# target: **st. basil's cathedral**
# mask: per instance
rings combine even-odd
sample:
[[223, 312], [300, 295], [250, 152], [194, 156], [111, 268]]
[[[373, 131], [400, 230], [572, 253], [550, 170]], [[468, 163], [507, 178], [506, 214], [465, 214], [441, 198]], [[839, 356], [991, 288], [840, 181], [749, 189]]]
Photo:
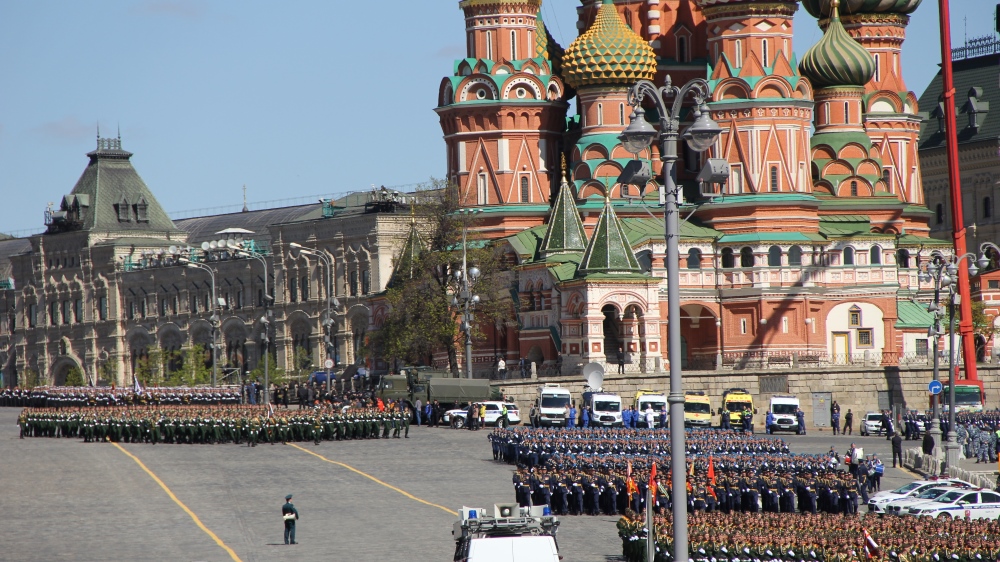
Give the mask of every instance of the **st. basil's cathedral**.
[[[806, 0], [801, 3], [825, 33], [802, 57], [795, 53], [793, 19], [800, 2], [789, 0], [584, 0], [578, 9], [580, 36], [563, 49], [541, 20], [541, 0], [463, 0], [468, 54], [441, 83], [437, 108], [447, 148], [447, 176], [464, 206], [482, 210], [473, 236], [500, 245], [516, 267], [516, 325], [492, 329], [473, 354], [478, 372], [501, 356], [509, 363], [520, 358], [567, 374], [590, 362], [612, 364], [623, 350], [631, 372], [655, 372], [666, 363], [666, 274], [663, 211], [657, 178], [643, 189], [617, 182], [625, 166], [633, 157], [617, 138], [630, 123], [629, 88], [641, 79], [680, 85], [695, 77], [708, 80], [710, 116], [724, 129], [713, 147], [701, 154], [680, 143], [676, 177], [683, 188], [680, 275], [684, 368], [709, 369], [781, 363], [895, 365], [927, 360], [931, 316], [917, 300], [926, 297], [918, 280], [918, 267], [935, 252], [951, 253], [951, 243], [930, 238], [917, 152], [921, 123], [916, 97], [903, 83], [901, 50], [910, 16], [921, 0]], [[706, 158], [726, 159], [730, 176], [713, 198], [702, 197], [695, 178]], [[656, 146], [637, 156], [650, 162], [656, 178], [662, 169]], [[656, 126], [656, 112], [647, 109], [645, 118]]]

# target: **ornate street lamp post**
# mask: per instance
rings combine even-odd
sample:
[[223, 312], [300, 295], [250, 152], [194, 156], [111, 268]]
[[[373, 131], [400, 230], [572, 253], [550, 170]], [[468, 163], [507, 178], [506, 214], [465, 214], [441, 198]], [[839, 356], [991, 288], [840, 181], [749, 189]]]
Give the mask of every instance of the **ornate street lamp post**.
[[[677, 146], [678, 138], [683, 138], [691, 150], [702, 153], [715, 143], [722, 129], [710, 116], [706, 101], [710, 95], [709, 85], [702, 79], [694, 79], [678, 89], [667, 75], [665, 86], [659, 89], [651, 82], [644, 80], [634, 85], [629, 92], [629, 101], [633, 108], [630, 124], [619, 137], [627, 151], [637, 155], [649, 148], [654, 140], [660, 140], [660, 158], [663, 164], [663, 194], [665, 220], [668, 315], [668, 355], [670, 375], [670, 390], [668, 398], [670, 423], [674, 560], [688, 560], [686, 465], [684, 425], [679, 290], [679, 189], [676, 183], [675, 163], [678, 157]], [[684, 99], [690, 95], [695, 101], [695, 120], [681, 136], [679, 130], [681, 109]], [[660, 119], [658, 132], [645, 119], [641, 104], [647, 96], [652, 99]], [[647, 560], [653, 560], [655, 549], [655, 536], [652, 521], [648, 521]]]
[[217, 388], [218, 341], [218, 334], [220, 322], [220, 318], [216, 311], [219, 304], [216, 289], [216, 281], [215, 270], [209, 266], [198, 262], [193, 262], [186, 258], [182, 257], [178, 261], [182, 264], [191, 269], [199, 269], [208, 272], [211, 280], [212, 300], [212, 313], [210, 320], [212, 331], [212, 342], [211, 346], [212, 350], [212, 387]]
[[[305, 247], [300, 244], [293, 242], [288, 245], [297, 250], [303, 255], [315, 257], [322, 261], [327, 267], [328, 273], [326, 281], [326, 311], [323, 317], [322, 323], [325, 331], [325, 347], [327, 359], [334, 359], [336, 353], [334, 340], [335, 336], [334, 322], [332, 314], [331, 307], [336, 300], [332, 293], [334, 271], [333, 260], [324, 252]], [[326, 388], [328, 392], [332, 388], [331, 379], [331, 370], [328, 366], [326, 369]]]
[[[462, 320], [461, 329], [465, 335], [466, 378], [473, 379], [472, 342], [473, 321], [474, 306], [480, 302], [480, 296], [472, 294], [471, 288], [481, 275], [481, 271], [476, 266], [468, 267], [467, 258], [467, 221], [463, 226], [462, 249], [462, 267], [454, 272], [455, 279], [460, 283], [459, 293], [452, 298], [452, 306], [462, 306]], [[463, 208], [456, 212], [468, 217], [483, 211], [477, 208]]]

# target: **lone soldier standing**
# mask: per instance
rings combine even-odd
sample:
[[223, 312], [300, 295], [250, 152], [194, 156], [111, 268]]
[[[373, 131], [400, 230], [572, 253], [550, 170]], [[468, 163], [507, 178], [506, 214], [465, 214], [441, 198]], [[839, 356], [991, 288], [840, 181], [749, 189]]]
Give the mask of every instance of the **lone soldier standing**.
[[284, 544], [297, 544], [295, 537], [295, 533], [296, 521], [299, 517], [298, 511], [291, 502], [293, 495], [289, 493], [285, 498], [286, 502], [282, 507], [282, 514], [284, 521]]

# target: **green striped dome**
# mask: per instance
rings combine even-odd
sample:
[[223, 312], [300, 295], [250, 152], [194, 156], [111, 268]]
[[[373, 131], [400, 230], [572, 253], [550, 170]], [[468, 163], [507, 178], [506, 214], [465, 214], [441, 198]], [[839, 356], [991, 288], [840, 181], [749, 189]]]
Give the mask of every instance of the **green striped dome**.
[[[842, 0], [840, 4], [840, 12], [844, 14], [878, 13], [910, 14], [918, 8], [922, 0]], [[816, 18], [823, 18], [828, 17], [831, 11], [831, 0], [802, 0], [802, 4], [809, 14]]]
[[641, 79], [652, 80], [657, 68], [655, 54], [649, 44], [624, 23], [614, 7], [613, 0], [603, 0], [593, 25], [566, 49], [562, 63], [563, 79], [574, 88], [596, 85], [615, 85], [628, 86]]
[[830, 24], [821, 40], [808, 50], [799, 65], [800, 73], [808, 78], [815, 88], [839, 86], [865, 86], [875, 73], [875, 64], [873, 56], [847, 33], [840, 21], [837, 0], [832, 1]]

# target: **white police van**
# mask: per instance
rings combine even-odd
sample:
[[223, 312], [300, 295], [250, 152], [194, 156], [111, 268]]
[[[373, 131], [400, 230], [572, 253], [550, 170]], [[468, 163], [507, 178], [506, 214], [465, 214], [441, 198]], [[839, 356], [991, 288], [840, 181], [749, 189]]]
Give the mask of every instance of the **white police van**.
[[950, 491], [931, 501], [910, 507], [907, 512], [910, 515], [927, 516], [939, 518], [997, 519], [1000, 515], [1000, 494], [990, 491], [978, 489], [967, 489]]

